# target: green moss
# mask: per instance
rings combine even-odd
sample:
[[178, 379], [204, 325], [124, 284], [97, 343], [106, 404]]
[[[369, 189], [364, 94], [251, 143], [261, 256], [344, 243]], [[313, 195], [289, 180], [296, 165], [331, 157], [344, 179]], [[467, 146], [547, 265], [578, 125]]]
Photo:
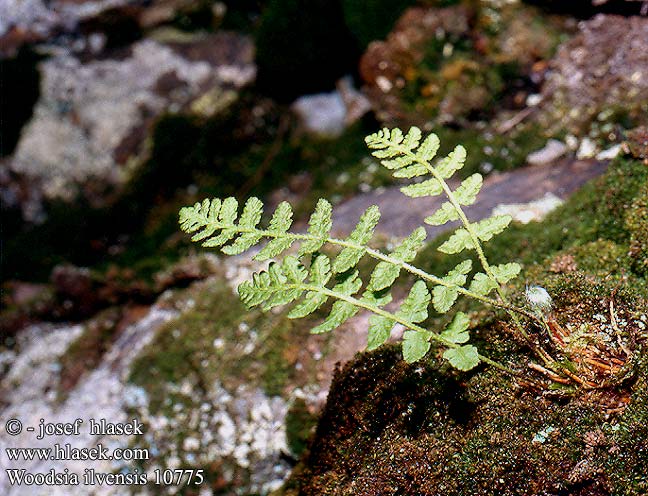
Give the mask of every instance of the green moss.
[[155, 412], [173, 404], [173, 400], [162, 403], [163, 399], [168, 397], [169, 385], [177, 385], [188, 380], [199, 389], [217, 382], [232, 390], [243, 384], [260, 386], [268, 395], [282, 395], [287, 384], [304, 384], [315, 371], [307, 368], [301, 371], [295, 370], [295, 365], [313, 322], [306, 320], [294, 321], [286, 318], [284, 313], [265, 313], [247, 310], [223, 279], [219, 277], [193, 286], [175, 295], [176, 305], [184, 310], [180, 317], [165, 324], [131, 367], [130, 381], [145, 388], [152, 399], [151, 410]]
[[625, 218], [625, 225], [630, 234], [630, 255], [633, 260], [633, 266], [638, 274], [648, 277], [648, 184], [645, 184], [640, 190], [627, 212]]
[[286, 417], [286, 434], [288, 446], [292, 455], [298, 458], [303, 454], [305, 450], [317, 424], [317, 416], [308, 407], [303, 399], [296, 399], [291, 406]]
[[[578, 327], [609, 316], [611, 301], [622, 332], [616, 338], [627, 340], [633, 350], [630, 376], [613, 388], [592, 392], [574, 391], [557, 402], [548, 395], [538, 395], [532, 381], [542, 379], [528, 370], [525, 348], [515, 342], [502, 322], [490, 313], [472, 331], [473, 339], [485, 354], [528, 372], [516, 383], [491, 368], [482, 368], [465, 375], [449, 369], [433, 350], [429, 361], [407, 366], [402, 360], [397, 346], [384, 346], [375, 352], [361, 354], [336, 376], [312, 446], [280, 494], [301, 495], [375, 491], [380, 494], [482, 494], [486, 495], [555, 493], [632, 495], [646, 492], [648, 393], [645, 371], [645, 312], [648, 288], [629, 251], [634, 225], [618, 221], [626, 216], [637, 219], [629, 205], [641, 207], [648, 171], [639, 161], [620, 159], [612, 163], [606, 174], [588, 185], [543, 222], [516, 226], [485, 244], [488, 260], [497, 263], [519, 258], [526, 263], [525, 280], [543, 285], [554, 296], [554, 321]], [[414, 264], [442, 273], [458, 262], [450, 257], [439, 257], [434, 250], [448, 235], [434, 241]]]
[[122, 317], [122, 311], [117, 308], [111, 308], [102, 312], [86, 324], [83, 332], [68, 348], [66, 352], [61, 358], [61, 370], [59, 376], [59, 392], [64, 396], [69, 391], [74, 388], [84, 373], [93, 370], [100, 362], [103, 356], [110, 348], [118, 333], [118, 324]]
[[[526, 265], [544, 262], [560, 251], [602, 240], [608, 241], [621, 247], [628, 246], [631, 234], [625, 224], [618, 220], [624, 218], [628, 207], [639, 193], [640, 189], [648, 180], [648, 169], [641, 162], [634, 160], [618, 159], [611, 163], [605, 175], [589, 183], [576, 193], [563, 205], [551, 213], [541, 222], [532, 222], [526, 225], [512, 224], [506, 232], [496, 237], [484, 245], [487, 257], [495, 264], [516, 259]], [[449, 235], [444, 235], [434, 241], [420, 254], [415, 263], [425, 270], [433, 270], [436, 274], [451, 268], [458, 259], [438, 253], [436, 249]], [[624, 257], [621, 249], [608, 245], [616, 258], [615, 264], [618, 268], [629, 264], [627, 253]], [[582, 261], [593, 266], [597, 263], [587, 256], [588, 248], [582, 248], [579, 255]]]
[[644, 380], [634, 385], [630, 405], [624, 412], [609, 416], [601, 405], [615, 400], [604, 396], [584, 397], [565, 402], [553, 401], [528, 391], [489, 369], [466, 376], [459, 383], [440, 369], [438, 363], [407, 366], [401, 361], [396, 347], [386, 346], [375, 352], [361, 355], [336, 376], [311, 449], [281, 493], [285, 495], [346, 494], [410, 494], [483, 495], [560, 493], [571, 494], [608, 494], [629, 495], [645, 493], [645, 429], [647, 389]]
[[468, 0], [460, 7], [432, 10], [431, 14], [438, 19], [439, 25], [427, 30], [425, 26], [418, 25], [411, 28], [409, 49], [400, 51], [392, 46], [392, 66], [400, 68], [398, 74], [386, 75], [395, 87], [383, 101], [388, 118], [405, 115], [404, 120], [421, 124], [425, 122], [451, 123], [455, 126], [467, 127], [476, 122], [490, 119], [503, 110], [518, 110], [523, 106], [525, 96], [538, 90], [529, 74], [534, 63], [540, 60], [549, 60], [561, 40], [561, 33], [568, 29], [561, 21], [541, 14], [538, 10], [521, 3], [516, 3], [496, 6]]

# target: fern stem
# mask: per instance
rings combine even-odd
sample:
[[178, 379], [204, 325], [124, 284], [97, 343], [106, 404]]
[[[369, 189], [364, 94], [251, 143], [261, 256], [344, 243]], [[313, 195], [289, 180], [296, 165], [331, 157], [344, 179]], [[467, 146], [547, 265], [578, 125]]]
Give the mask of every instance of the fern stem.
[[[455, 285], [422, 270], [408, 263], [388, 255], [378, 250], [354, 242], [328, 237], [323, 240], [329, 244], [340, 247], [361, 250], [374, 259], [396, 265], [413, 275], [435, 285], [440, 285], [454, 289], [458, 292], [492, 306], [501, 308], [509, 313], [516, 312], [534, 320], [538, 317], [532, 313], [511, 304], [502, 298], [501, 301], [478, 294], [460, 286]], [[306, 241], [321, 240], [323, 239], [313, 235], [288, 232], [283, 232], [253, 228], [247, 228], [236, 225], [227, 225], [211, 222], [206, 217], [204, 225], [217, 228], [234, 230], [238, 233], [257, 233], [266, 238], [291, 238], [295, 241]]]
[[522, 326], [516, 312], [530, 316], [531, 314], [516, 308], [511, 305], [505, 297], [500, 284], [493, 275], [487, 260], [480, 241], [471, 224], [447, 183], [444, 179], [429, 162], [420, 158], [405, 147], [397, 146], [396, 148], [402, 153], [425, 167], [429, 172], [440, 184], [448, 199], [458, 215], [464, 227], [469, 234], [481, 264], [487, 276], [496, 283], [496, 291], [503, 305], [497, 305], [505, 309], [514, 322], [520, 333], [527, 341], [531, 341], [531, 337]]
[[[339, 293], [327, 288], [305, 284], [292, 284], [285, 287], [289, 288], [299, 289], [321, 293], [333, 298], [345, 301], [357, 307], [362, 308], [378, 315], [385, 317], [398, 323], [409, 329], [429, 335], [431, 339], [439, 343], [448, 348], [460, 348], [459, 345], [443, 338], [440, 335], [432, 333], [428, 330], [381, 308], [351, 296]], [[516, 375], [515, 371], [496, 361], [482, 355], [478, 354], [479, 360], [514, 376]]]

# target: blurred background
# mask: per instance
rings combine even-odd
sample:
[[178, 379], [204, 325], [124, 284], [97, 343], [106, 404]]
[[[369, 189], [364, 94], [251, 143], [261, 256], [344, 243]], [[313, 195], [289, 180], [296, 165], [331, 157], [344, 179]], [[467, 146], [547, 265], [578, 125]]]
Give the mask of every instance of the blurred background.
[[[302, 225], [318, 198], [325, 197], [339, 207], [336, 221], [341, 233], [349, 231], [365, 207], [376, 202], [390, 211], [379, 230], [386, 244], [417, 227], [426, 213], [392, 195], [398, 183], [367, 154], [363, 137], [384, 126], [417, 126], [440, 135], [443, 154], [461, 142], [470, 154], [462, 175], [480, 172], [487, 178], [483, 203], [472, 212], [478, 217], [502, 207], [522, 223], [540, 219], [586, 181], [604, 172], [608, 162], [623, 153], [644, 161], [648, 149], [648, 3], [631, 0], [518, 1], [514, 0], [0, 0], [0, 198], [2, 202], [2, 312], [0, 316], [0, 408], [4, 417], [69, 421], [77, 416], [142, 419], [148, 434], [132, 443], [150, 448], [155, 458], [140, 465], [142, 471], [160, 467], [205, 469], [208, 482], [200, 488], [104, 488], [48, 489], [52, 494], [267, 494], [280, 487], [303, 452], [324, 403], [336, 361], [346, 361], [365, 346], [367, 321], [357, 320], [343, 338], [308, 335], [310, 322], [290, 322], [281, 311], [266, 315], [245, 310], [235, 294], [236, 285], [258, 268], [244, 256], [226, 259], [193, 246], [177, 227], [178, 208], [207, 197], [260, 197], [271, 208], [288, 199]], [[41, 494], [10, 487], [0, 478], [2, 494]], [[105, 464], [103, 471], [127, 470], [122, 465]], [[50, 468], [31, 461], [33, 470]]]

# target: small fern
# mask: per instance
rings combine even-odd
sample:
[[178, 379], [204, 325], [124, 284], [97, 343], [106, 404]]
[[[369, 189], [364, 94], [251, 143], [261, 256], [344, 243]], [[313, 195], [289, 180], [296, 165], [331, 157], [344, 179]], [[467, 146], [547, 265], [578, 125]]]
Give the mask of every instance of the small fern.
[[[452, 254], [475, 250], [482, 268], [468, 281], [473, 262], [467, 258], [442, 277], [427, 273], [410, 264], [426, 241], [425, 227], [418, 227], [389, 254], [369, 246], [381, 215], [376, 205], [366, 210], [349, 236], [344, 239], [332, 238], [332, 206], [325, 200], [320, 200], [310, 218], [307, 232], [292, 232], [292, 209], [286, 201], [279, 204], [266, 227], [260, 227], [264, 204], [256, 198], [247, 199], [239, 218], [237, 200], [233, 198], [207, 200], [180, 210], [180, 227], [205, 247], [220, 247], [224, 254], [235, 255], [268, 241], [252, 258], [260, 261], [275, 259], [267, 270], [256, 274], [237, 288], [243, 302], [250, 307], [259, 306], [266, 310], [279, 305], [294, 304], [287, 316], [298, 319], [311, 314], [332, 299], [333, 303], [329, 315], [311, 332], [322, 333], [335, 329], [363, 309], [373, 313], [369, 322], [368, 349], [375, 349], [387, 340], [394, 325], [398, 323], [405, 327], [402, 346], [405, 361], [414, 362], [425, 356], [434, 341], [446, 348], [443, 355], [458, 370], [470, 370], [482, 361], [508, 371], [506, 367], [479, 354], [477, 348], [469, 342], [470, 319], [460, 311], [440, 334], [419, 326], [427, 318], [430, 303], [438, 313], [448, 312], [461, 294], [506, 310], [511, 316], [520, 334], [526, 338], [546, 363], [553, 363], [546, 352], [533, 342], [519, 321], [520, 314], [537, 320], [532, 313], [512, 305], [505, 297], [503, 285], [519, 275], [521, 268], [516, 262], [490, 266], [481, 245], [505, 230], [511, 221], [511, 216], [496, 216], [474, 223], [469, 222], [462, 208], [474, 203], [483, 181], [481, 174], [472, 174], [453, 191], [446, 181], [464, 166], [466, 150], [459, 145], [446, 157], [432, 164], [439, 147], [438, 137], [432, 133], [423, 140], [419, 129], [413, 126], [405, 136], [399, 129], [385, 129], [366, 138], [366, 142], [373, 155], [397, 178], [422, 178], [421, 182], [405, 186], [400, 191], [412, 198], [445, 194], [446, 200], [436, 212], [424, 219], [428, 225], [442, 225], [459, 219], [461, 224], [439, 248], [442, 253]], [[406, 271], [417, 279], [396, 311], [385, 309], [391, 301], [390, 289], [401, 273]], [[362, 257], [370, 257], [377, 262], [367, 283], [361, 280], [357, 267]], [[325, 244], [335, 246], [341, 249], [332, 260], [320, 251]]]

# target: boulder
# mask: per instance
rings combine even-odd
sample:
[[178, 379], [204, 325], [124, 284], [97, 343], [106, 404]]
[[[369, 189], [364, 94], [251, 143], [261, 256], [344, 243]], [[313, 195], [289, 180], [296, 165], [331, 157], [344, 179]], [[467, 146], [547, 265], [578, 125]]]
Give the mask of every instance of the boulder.
[[41, 95], [35, 107], [33, 117], [24, 128], [14, 154], [2, 167], [13, 174], [27, 179], [34, 189], [33, 194], [48, 199], [74, 200], [80, 192], [93, 206], [103, 206], [109, 192], [119, 191], [146, 156], [148, 137], [157, 118], [168, 112], [187, 112], [208, 118], [225, 108], [236, 99], [237, 90], [254, 80], [255, 72], [253, 43], [248, 37], [221, 31], [215, 34], [164, 42], [145, 40], [135, 43], [123, 55], [85, 62], [70, 54], [56, 56], [41, 63]]
[[561, 127], [578, 136], [589, 133], [593, 137], [606, 138], [614, 129], [614, 125], [621, 121], [636, 125], [645, 124], [648, 111], [648, 18], [607, 15], [600, 14], [590, 20], [579, 23], [579, 33], [561, 45], [550, 65], [550, 70], [542, 89], [542, 109], [536, 117], [543, 125]]

